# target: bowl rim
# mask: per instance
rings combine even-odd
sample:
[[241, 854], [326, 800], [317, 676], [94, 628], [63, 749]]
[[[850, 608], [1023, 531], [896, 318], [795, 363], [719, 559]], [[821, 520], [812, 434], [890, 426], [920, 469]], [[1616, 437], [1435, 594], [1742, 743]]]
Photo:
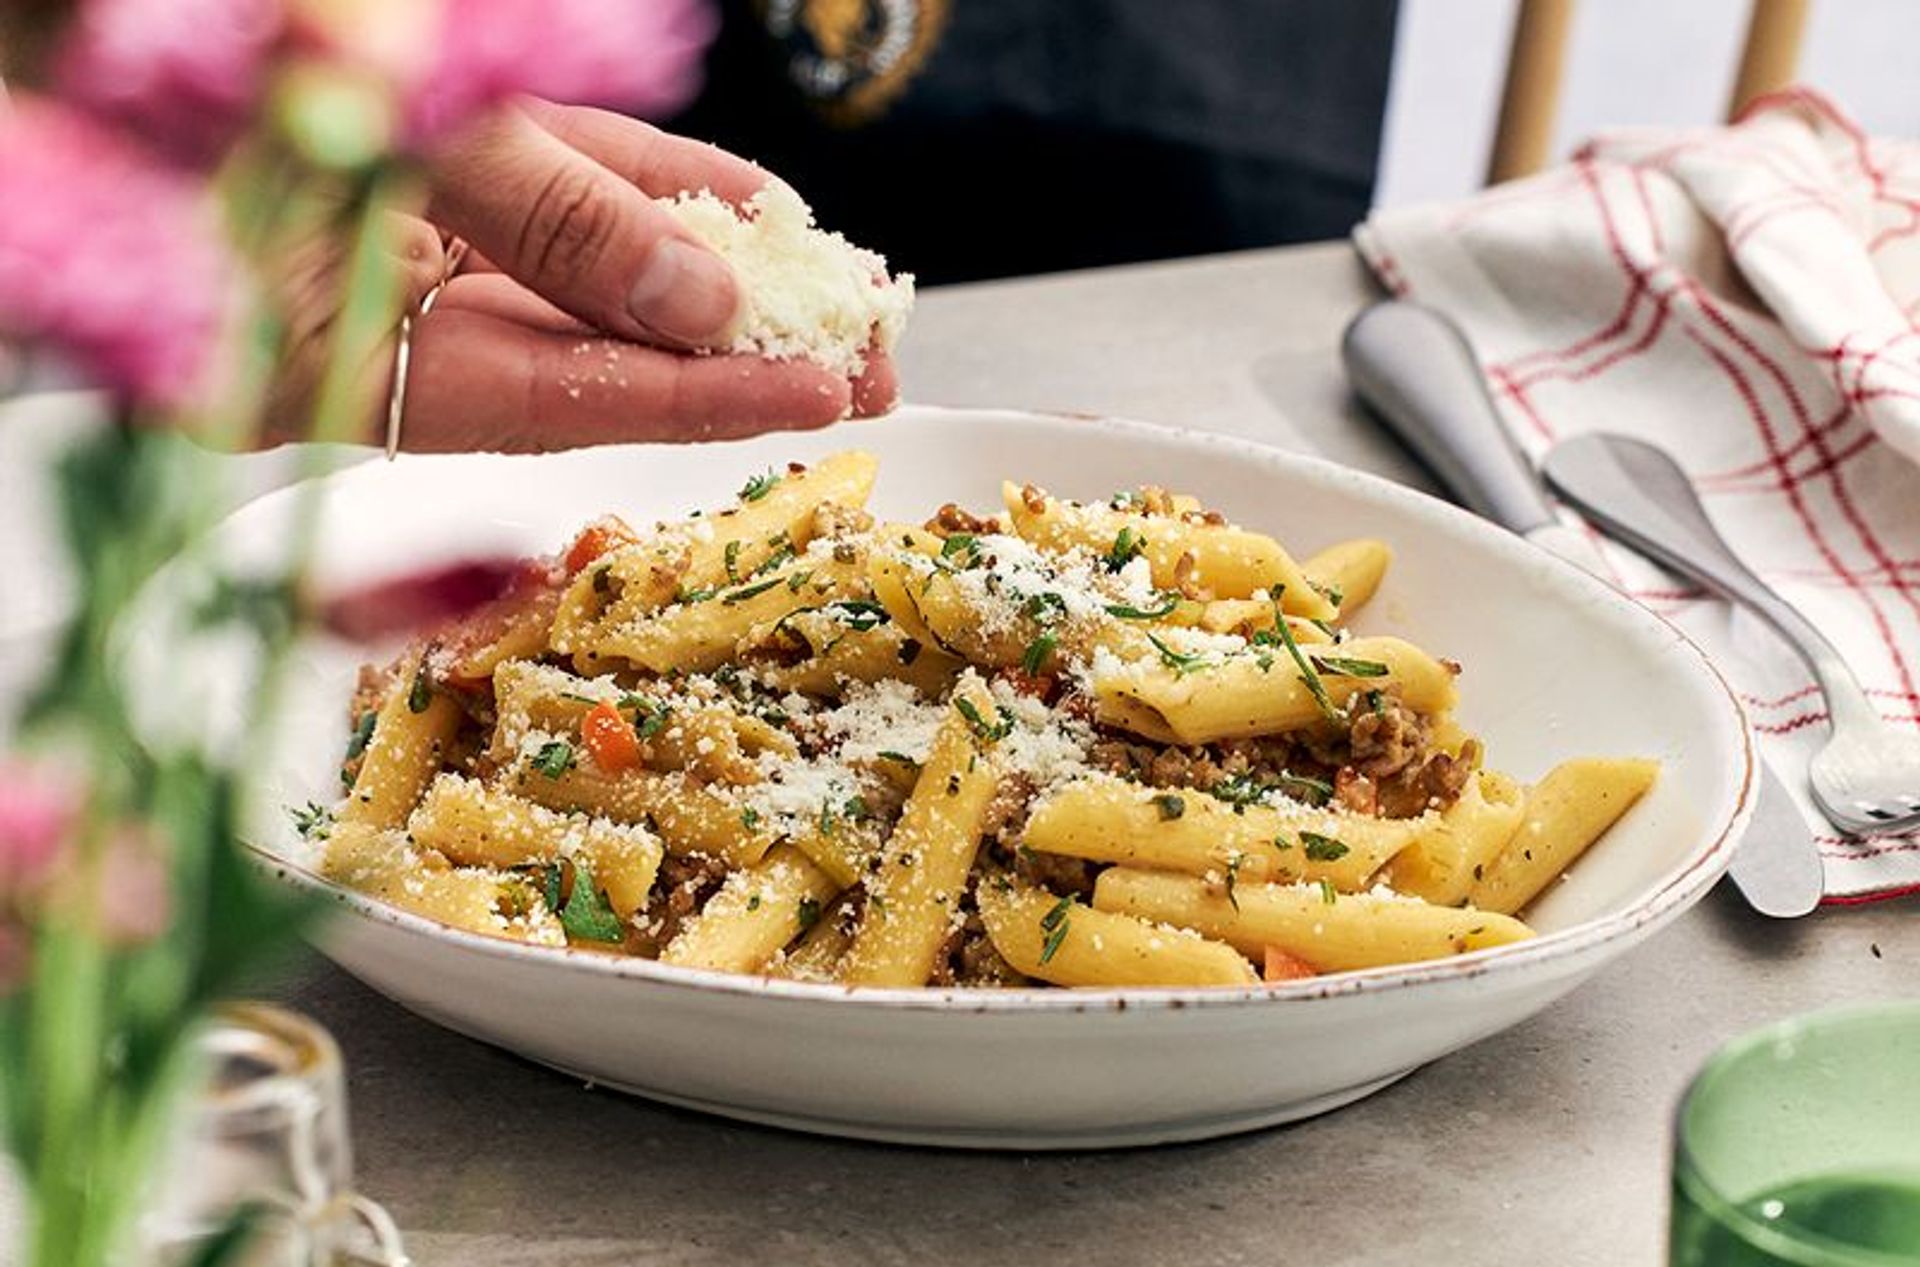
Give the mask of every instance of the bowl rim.
[[[935, 1012], [1008, 1013], [1201, 1009], [1322, 1000], [1439, 984], [1570, 960], [1609, 942], [1660, 926], [1696, 901], [1725, 870], [1755, 805], [1757, 758], [1751, 725], [1735, 691], [1699, 645], [1671, 621], [1524, 538], [1431, 494], [1316, 455], [1297, 453], [1236, 436], [1104, 415], [1000, 407], [968, 408], [903, 403], [896, 414], [865, 425], [914, 426], [910, 416], [981, 423], [987, 418], [1187, 446], [1212, 448], [1346, 492], [1356, 491], [1455, 521], [1498, 553], [1546, 568], [1605, 602], [1662, 628], [1712, 682], [1730, 713], [1740, 738], [1738, 792], [1706, 844], [1685, 865], [1623, 909], [1524, 941], [1441, 959], [1330, 974], [1322, 978], [1227, 987], [1119, 987], [1092, 989], [849, 986], [684, 967], [592, 950], [531, 945], [458, 928], [399, 908], [321, 876], [296, 860], [249, 840], [240, 842], [257, 864], [283, 881], [327, 896], [362, 918], [487, 957], [550, 963], [563, 970], [705, 993], [804, 1003]], [[469, 455], [403, 455], [397, 462], [409, 465], [473, 458]], [[364, 468], [357, 465], [321, 478], [326, 482], [352, 478]], [[310, 936], [325, 953], [329, 934], [324, 924]], [[248, 504], [249, 508], [287, 492], [284, 488]]]

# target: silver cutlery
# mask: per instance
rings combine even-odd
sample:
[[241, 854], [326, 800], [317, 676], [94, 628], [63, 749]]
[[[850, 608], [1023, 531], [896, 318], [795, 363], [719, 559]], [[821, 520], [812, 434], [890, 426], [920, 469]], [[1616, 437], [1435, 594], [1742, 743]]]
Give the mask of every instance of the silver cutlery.
[[[1343, 358], [1354, 388], [1464, 505], [1594, 575], [1606, 579], [1595, 550], [1585, 537], [1558, 522], [1540, 481], [1499, 420], [1470, 346], [1455, 324], [1437, 312], [1406, 301], [1392, 300], [1372, 305], [1352, 321], [1343, 338]], [[1823, 895], [1823, 875], [1817, 844], [1779, 777], [1762, 761], [1755, 818], [1734, 857], [1729, 874], [1752, 908], [1765, 915], [1789, 919], [1813, 911]]]
[[1817, 806], [1840, 830], [1855, 835], [1899, 834], [1920, 826], [1920, 736], [1900, 732], [1885, 722], [1829, 639], [1741, 562], [1716, 531], [1683, 471], [1665, 451], [1650, 443], [1619, 435], [1591, 434], [1566, 440], [1549, 453], [1542, 471], [1555, 492], [1608, 534], [1729, 601], [1742, 606], [1772, 626], [1803, 660], [1825, 694], [1831, 729], [1826, 743], [1809, 764], [1809, 783]]

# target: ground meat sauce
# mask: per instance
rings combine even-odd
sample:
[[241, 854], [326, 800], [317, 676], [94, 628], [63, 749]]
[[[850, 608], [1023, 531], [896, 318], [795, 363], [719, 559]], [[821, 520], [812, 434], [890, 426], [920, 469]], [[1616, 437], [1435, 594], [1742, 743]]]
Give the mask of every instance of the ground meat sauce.
[[647, 907], [635, 915], [629, 926], [625, 947], [627, 953], [655, 958], [693, 914], [699, 910], [725, 880], [728, 868], [719, 860], [698, 855], [680, 856], [669, 855], [662, 860]]
[[1196, 787], [1210, 792], [1223, 783], [1244, 780], [1258, 785], [1281, 784], [1297, 799], [1315, 800], [1303, 779], [1329, 786], [1341, 808], [1392, 818], [1411, 817], [1453, 804], [1459, 797], [1479, 752], [1474, 740], [1457, 758], [1433, 745], [1431, 723], [1409, 708], [1391, 688], [1372, 693], [1373, 707], [1362, 706], [1344, 726], [1182, 748], [1165, 748], [1110, 731], [1093, 746], [1089, 760], [1095, 768], [1156, 787]]

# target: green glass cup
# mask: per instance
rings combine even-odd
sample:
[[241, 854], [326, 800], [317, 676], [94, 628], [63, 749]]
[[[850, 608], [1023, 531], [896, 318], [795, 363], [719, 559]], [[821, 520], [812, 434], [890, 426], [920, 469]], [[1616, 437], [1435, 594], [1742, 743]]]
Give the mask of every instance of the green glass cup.
[[1740, 1037], [1718, 1051], [1693, 1081], [1678, 1111], [1668, 1260], [1671, 1267], [1913, 1267], [1920, 1262], [1920, 1001], [1845, 1008], [1782, 1022]]

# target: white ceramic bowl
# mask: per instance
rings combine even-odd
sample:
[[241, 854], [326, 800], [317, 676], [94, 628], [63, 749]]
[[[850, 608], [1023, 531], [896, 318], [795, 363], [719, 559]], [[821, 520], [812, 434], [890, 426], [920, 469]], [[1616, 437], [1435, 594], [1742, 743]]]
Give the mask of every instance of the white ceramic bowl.
[[[887, 421], [699, 448], [615, 448], [531, 458], [443, 457], [361, 465], [330, 480], [319, 539], [319, 570], [328, 579], [367, 578], [488, 547], [548, 551], [590, 515], [614, 509], [638, 521], [724, 500], [752, 471], [854, 445], [883, 458], [875, 509], [917, 518], [944, 501], [991, 507], [1007, 475], [1086, 497], [1147, 481], [1195, 491], [1238, 521], [1274, 532], [1301, 554], [1356, 534], [1388, 539], [1398, 558], [1359, 628], [1402, 634], [1463, 663], [1461, 718], [1486, 739], [1492, 764], [1529, 779], [1572, 754], [1636, 754], [1664, 762], [1658, 786], [1529, 916], [1544, 935], [1531, 942], [1442, 961], [1246, 989], [986, 992], [852, 989], [712, 974], [589, 953], [532, 948], [449, 929], [315, 880], [297, 867], [297, 843], [276, 814], [259, 828], [283, 875], [331, 894], [344, 910], [325, 928], [321, 948], [350, 972], [426, 1018], [600, 1083], [722, 1114], [833, 1134], [958, 1146], [1040, 1148], [1129, 1145], [1207, 1137], [1297, 1118], [1344, 1104], [1545, 1007], [1697, 901], [1723, 870], [1749, 813], [1753, 759], [1741, 709], [1699, 651], [1670, 626], [1569, 566], [1458, 509], [1359, 472], [1222, 438], [1113, 421], [909, 407]], [[274, 804], [332, 799], [356, 654], [318, 642], [302, 649], [288, 726], [263, 759]], [[245, 554], [282, 538], [294, 495], [285, 491], [248, 506], [223, 528], [224, 544]]]

